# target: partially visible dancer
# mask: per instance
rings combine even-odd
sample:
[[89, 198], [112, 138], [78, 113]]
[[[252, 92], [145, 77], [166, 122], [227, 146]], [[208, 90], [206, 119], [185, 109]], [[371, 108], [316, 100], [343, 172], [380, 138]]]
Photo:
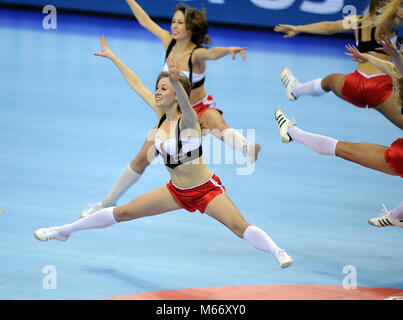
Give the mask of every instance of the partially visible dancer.
[[161, 72], [158, 77], [154, 94], [145, 87], [139, 77], [125, 65], [119, 59], [108, 47], [105, 37], [101, 37], [102, 52], [97, 55], [111, 60], [123, 74], [132, 88], [151, 108], [155, 113], [159, 121], [154, 139], [154, 145], [163, 159], [171, 179], [167, 184], [146, 193], [121, 206], [104, 208], [86, 217], [72, 223], [58, 227], [42, 228], [35, 231], [34, 236], [41, 241], [56, 240], [65, 241], [75, 232], [92, 229], [106, 228], [124, 221], [129, 221], [149, 216], [153, 216], [181, 209], [185, 209], [190, 212], [198, 211], [206, 214], [223, 224], [236, 235], [246, 241], [255, 248], [271, 254], [277, 261], [282, 269], [292, 265], [293, 260], [284, 249], [279, 248], [269, 235], [261, 229], [246, 222], [241, 213], [226, 193], [225, 189], [220, 180], [207, 166], [204, 161], [201, 138], [203, 125], [199, 119], [189, 100], [191, 85], [190, 81], [180, 73], [179, 63], [173, 59], [167, 59], [168, 72]]
[[[317, 153], [326, 156], [335, 156], [390, 175], [403, 177], [403, 139], [399, 138], [389, 147], [370, 143], [355, 143], [343, 141], [339, 141], [333, 138], [305, 131], [296, 126], [296, 122], [288, 119], [279, 108], [275, 110], [275, 117], [279, 130], [281, 139], [284, 144], [293, 141], [303, 144]], [[398, 227], [403, 227], [403, 206], [401, 205], [394, 210], [386, 212], [386, 216], [368, 220], [372, 225], [381, 226], [392, 225]]]
[[[337, 73], [302, 83], [292, 74], [288, 67], [282, 68], [281, 79], [286, 89], [288, 99], [292, 101], [304, 95], [321, 96], [331, 91], [340, 98], [360, 108], [371, 108], [378, 111], [399, 128], [403, 129], [403, 117], [400, 111], [396, 109], [396, 96], [393, 92], [393, 85], [391, 77], [380, 70], [375, 66], [369, 63], [359, 63], [355, 71], [349, 74], [343, 74]], [[367, 53], [379, 59], [391, 62], [392, 58], [385, 52], [377, 49], [379, 45], [377, 39], [383, 36], [393, 42], [397, 41], [397, 28], [403, 24], [403, 12], [400, 8], [400, 1], [370, 0], [368, 13], [363, 16], [355, 16], [332, 22], [327, 21], [306, 25], [297, 26], [281, 24], [275, 27], [274, 31], [286, 33], [285, 38], [291, 37], [300, 33], [323, 34], [332, 34], [350, 31], [356, 20], [355, 36], [358, 49], [361, 53]]]
[[[403, 57], [395, 45], [388, 39], [381, 37], [378, 42], [382, 46], [380, 49], [388, 53], [393, 58], [394, 64], [377, 58], [365, 53], [363, 54], [358, 51], [356, 47], [349, 45], [345, 47], [348, 49], [347, 55], [353, 57], [353, 61], [361, 63], [366, 63], [368, 62], [378, 67], [378, 68], [391, 76], [395, 85], [398, 90], [398, 103], [397, 108], [401, 108], [401, 112], [403, 115]], [[388, 210], [383, 203], [383, 211], [380, 217], [376, 217], [369, 220], [369, 223], [377, 227], [393, 226], [402, 227], [403, 225], [403, 202], [393, 210]], [[402, 139], [398, 139], [395, 143], [396, 144], [393, 151], [388, 150], [388, 153], [385, 153], [385, 160], [389, 163], [391, 167], [395, 167], [399, 165], [402, 166], [403, 158], [403, 146]], [[392, 161], [390, 158], [397, 158], [397, 160]], [[397, 167], [396, 172], [399, 170]]]
[[[148, 30], [160, 40], [166, 53], [165, 59], [174, 57], [178, 62], [182, 73], [188, 77], [192, 84], [190, 99], [191, 104], [200, 119], [204, 122], [215, 137], [223, 141], [227, 146], [240, 152], [246, 157], [249, 163], [253, 163], [257, 160], [261, 147], [259, 143], [249, 142], [240, 131], [229, 127], [222, 116], [223, 112], [215, 107], [215, 103], [212, 96], [205, 90], [206, 68], [206, 62], [218, 60], [230, 54], [234, 60], [238, 53], [246, 61], [245, 53], [246, 47], [216, 47], [209, 49], [205, 47], [211, 40], [208, 35], [208, 23], [204, 11], [188, 7], [180, 2], [175, 8], [171, 24], [171, 33], [154, 22], [135, 0], [126, 0], [141, 26]], [[153, 135], [149, 135], [138, 154], [123, 171], [103, 200], [92, 205], [81, 213], [82, 218], [105, 207], [116, 205], [118, 200], [132, 185], [138, 181], [150, 163], [154, 160]], [[162, 70], [167, 71], [166, 62]]]

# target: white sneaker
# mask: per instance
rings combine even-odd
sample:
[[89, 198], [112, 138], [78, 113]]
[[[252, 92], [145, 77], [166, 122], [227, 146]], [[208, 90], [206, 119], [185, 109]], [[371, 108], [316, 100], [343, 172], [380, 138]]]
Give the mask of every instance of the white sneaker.
[[281, 71], [281, 80], [286, 89], [287, 96], [290, 101], [293, 101], [297, 99], [297, 97], [293, 94], [292, 89], [295, 85], [299, 83], [299, 82], [291, 72], [288, 67], [283, 67], [283, 69]]
[[383, 203], [383, 211], [380, 217], [372, 218], [368, 220], [369, 223], [374, 226], [379, 227], [393, 226], [401, 228], [403, 228], [403, 219], [399, 219], [401, 220], [391, 218], [391, 216], [392, 210], [388, 211]]
[[291, 126], [296, 124], [295, 120], [290, 120], [283, 114], [281, 110], [277, 108], [275, 111], [275, 119], [276, 119], [280, 134], [281, 139], [283, 143], [288, 143], [293, 140], [292, 139], [288, 132], [288, 128]]
[[283, 249], [277, 249], [276, 254], [275, 252], [275, 257], [281, 268], [283, 269], [289, 266], [293, 263], [293, 260], [291, 256], [287, 254], [285, 250]]
[[96, 212], [105, 208], [105, 207], [102, 206], [101, 202], [97, 202], [99, 203], [91, 204], [90, 203], [89, 208], [83, 211], [82, 212], [80, 215], [81, 218], [84, 218]]
[[57, 226], [54, 227], [38, 229], [34, 233], [35, 238], [41, 241], [46, 241], [55, 239], [61, 241], [65, 241], [70, 237], [68, 236], [64, 236], [60, 235], [61, 228]]

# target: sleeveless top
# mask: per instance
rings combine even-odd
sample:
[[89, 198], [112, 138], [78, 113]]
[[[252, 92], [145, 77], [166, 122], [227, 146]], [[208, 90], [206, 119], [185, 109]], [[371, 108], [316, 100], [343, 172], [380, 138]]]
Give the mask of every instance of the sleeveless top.
[[[201, 46], [196, 46], [192, 51], [191, 53], [188, 61], [189, 71], [182, 71], [180, 72], [187, 76], [192, 85], [192, 89], [194, 89], [200, 87], [204, 84], [205, 80], [205, 73], [200, 74], [194, 73], [193, 74], [192, 57], [194, 51], [199, 48], [204, 48]], [[166, 52], [165, 60], [165, 62], [173, 48], [177, 41], [173, 38], [169, 45]], [[164, 65], [163, 71], [168, 71], [168, 67], [166, 63], [166, 61]]]
[[[178, 166], [198, 158], [202, 155], [202, 138], [190, 138], [180, 139], [180, 132], [179, 123], [181, 119], [180, 117], [177, 123], [175, 138], [170, 139], [164, 142], [162, 150], [161, 141], [158, 136], [158, 131], [157, 131], [154, 142], [155, 147], [156, 151], [156, 155], [160, 154], [162, 157], [166, 166], [169, 168], [174, 169]], [[159, 122], [158, 129], [166, 119], [166, 113], [161, 118]]]

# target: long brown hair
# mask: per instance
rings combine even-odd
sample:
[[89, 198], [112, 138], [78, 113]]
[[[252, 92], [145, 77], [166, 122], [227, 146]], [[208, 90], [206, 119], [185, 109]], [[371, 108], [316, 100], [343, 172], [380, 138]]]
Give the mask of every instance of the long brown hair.
[[[179, 76], [179, 81], [189, 98], [192, 89], [191, 84], [189, 80], [186, 76], [182, 75]], [[203, 135], [207, 134], [207, 132], [209, 128], [206, 123], [199, 118], [199, 124]], [[159, 82], [162, 78], [167, 78], [169, 77], [169, 73], [164, 71], [165, 72], [160, 72], [157, 78], [155, 87], [157, 88], [157, 86]], [[177, 108], [177, 112], [181, 114], [182, 113], [179, 104], [178, 104]]]
[[178, 11], [182, 11], [184, 15], [187, 28], [192, 32], [191, 40], [197, 45], [199, 46], [203, 44], [208, 45], [212, 39], [207, 35], [209, 27], [205, 13], [207, 13], [205, 9], [200, 10], [193, 8], [189, 7], [182, 3], [178, 3], [174, 9], [174, 15]]

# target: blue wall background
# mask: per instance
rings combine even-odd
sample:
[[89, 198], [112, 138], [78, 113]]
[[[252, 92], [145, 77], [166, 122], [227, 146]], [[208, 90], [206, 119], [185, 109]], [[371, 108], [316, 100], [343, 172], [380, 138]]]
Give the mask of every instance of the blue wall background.
[[[183, 2], [192, 7], [199, 8], [206, 8], [207, 12], [207, 16], [210, 22], [251, 26], [257, 26], [272, 27], [279, 23], [305, 24], [323, 20], [335, 20], [340, 19], [356, 10], [356, 13], [361, 14], [367, 9], [369, 0], [248, 0], [185, 0], [181, 1], [169, 0], [139, 0], [138, 2], [150, 16], [157, 18], [171, 18], [173, 9], [177, 3]], [[111, 13], [116, 14], [131, 15], [130, 9], [125, 0], [15, 0], [11, 1], [7, 0], [0, 0], [0, 3], [30, 5], [43, 7], [47, 5], [52, 5], [59, 9], [67, 9], [91, 11], [102, 13]]]

